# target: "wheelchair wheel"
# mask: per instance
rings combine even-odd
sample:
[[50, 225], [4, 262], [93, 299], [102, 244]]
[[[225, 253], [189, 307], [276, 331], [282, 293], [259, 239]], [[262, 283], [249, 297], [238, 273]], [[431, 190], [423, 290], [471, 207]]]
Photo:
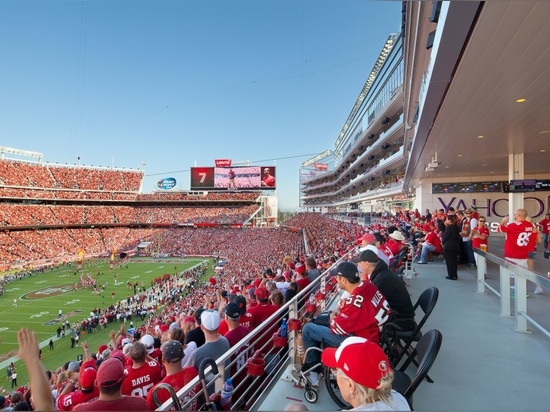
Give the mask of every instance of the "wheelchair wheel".
[[317, 402], [318, 398], [318, 394], [317, 393], [314, 389], [308, 388], [306, 388], [304, 395], [305, 398], [308, 402], [313, 403]]
[[350, 409], [351, 407], [343, 398], [340, 392], [337, 382], [337, 377], [332, 373], [331, 368], [325, 367], [324, 375], [326, 387], [328, 392], [330, 396], [333, 400], [340, 408], [345, 409]]

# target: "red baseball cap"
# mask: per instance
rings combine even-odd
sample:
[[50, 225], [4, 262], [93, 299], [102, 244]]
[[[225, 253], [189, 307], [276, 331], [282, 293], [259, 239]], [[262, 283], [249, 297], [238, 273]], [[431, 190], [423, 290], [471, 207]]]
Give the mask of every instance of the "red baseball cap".
[[366, 241], [368, 243], [373, 243], [377, 240], [376, 239], [371, 233], [366, 233], [362, 235], [361, 239], [362, 241]]
[[82, 390], [88, 390], [93, 389], [96, 378], [97, 373], [95, 368], [91, 367], [87, 367], [87, 368], [80, 372], [80, 383]]
[[322, 363], [331, 368], [340, 368], [351, 379], [359, 384], [372, 389], [378, 389], [381, 380], [392, 370], [388, 359], [380, 346], [373, 342], [361, 337], [354, 336], [345, 339], [338, 348], [327, 348], [322, 351]]
[[269, 297], [269, 291], [264, 287], [260, 287], [255, 290], [255, 295], [257, 299], [262, 300], [267, 300]]
[[104, 350], [108, 349], [108, 346], [104, 344], [102, 345], [100, 345], [98, 349], [98, 353], [101, 355], [102, 354]]
[[125, 362], [126, 358], [126, 357], [122, 351], [122, 350], [117, 349], [111, 353], [109, 359], [112, 358], [116, 358], [120, 360], [118, 361]]
[[97, 372], [97, 380], [98, 386], [105, 387], [111, 387], [116, 385], [122, 382], [125, 377], [124, 363], [120, 359], [116, 358], [109, 358], [101, 363]]

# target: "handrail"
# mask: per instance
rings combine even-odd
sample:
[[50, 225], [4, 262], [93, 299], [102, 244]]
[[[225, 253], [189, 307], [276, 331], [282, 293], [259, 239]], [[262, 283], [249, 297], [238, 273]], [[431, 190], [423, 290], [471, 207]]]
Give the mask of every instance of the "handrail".
[[[244, 379], [234, 380], [235, 387], [232, 404], [240, 410], [252, 410], [261, 403], [284, 372], [283, 367], [295, 363], [295, 345], [297, 332], [289, 330], [287, 346], [283, 348], [278, 348], [273, 345], [273, 338], [268, 339], [261, 347], [259, 343], [266, 340], [266, 335], [278, 327], [279, 322], [284, 318], [292, 319], [301, 318], [310, 295], [320, 290], [325, 290], [326, 277], [331, 269], [327, 269], [322, 274], [266, 320], [252, 331], [223, 355], [214, 361], [220, 370], [206, 383], [209, 393], [221, 390], [225, 379], [230, 376], [244, 377]], [[197, 402], [201, 399], [202, 392], [198, 392], [192, 397], [187, 396], [197, 385], [201, 385], [201, 381], [198, 375], [176, 393], [183, 410], [190, 410], [192, 403]], [[265, 373], [258, 377], [251, 377], [247, 371], [246, 361], [259, 351], [262, 351], [265, 361]], [[321, 311], [333, 304], [338, 291], [338, 287], [326, 294], [324, 300], [318, 303]], [[169, 399], [155, 410], [164, 411], [174, 408], [173, 401]], [[241, 351], [248, 345], [248, 349]], [[339, 264], [340, 260], [333, 264]]]
[[[550, 332], [528, 315], [527, 306], [527, 281], [530, 281], [547, 290], [550, 290], [550, 279], [518, 265], [501, 257], [494, 255], [480, 249], [474, 248], [473, 250], [477, 257], [477, 293], [486, 293], [486, 289], [492, 292], [499, 297], [500, 316], [511, 317], [515, 318], [514, 330], [518, 332], [528, 332], [527, 326], [528, 322], [534, 327], [546, 336], [550, 338]], [[487, 272], [487, 261], [497, 264], [500, 268], [499, 272], [500, 288], [500, 293], [488, 284], [485, 279], [485, 275]], [[510, 279], [514, 279], [515, 294], [514, 299], [514, 310], [512, 314], [510, 286], [511, 287]]]

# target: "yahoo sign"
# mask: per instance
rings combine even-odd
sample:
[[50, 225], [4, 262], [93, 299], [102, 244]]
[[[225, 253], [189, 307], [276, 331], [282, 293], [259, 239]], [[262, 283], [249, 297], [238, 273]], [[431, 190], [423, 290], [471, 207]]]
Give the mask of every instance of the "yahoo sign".
[[[442, 197], [437, 197], [437, 200], [443, 209], [446, 210], [450, 207], [453, 207], [458, 210], [460, 209], [464, 210], [474, 204], [477, 208], [479, 213], [488, 217], [497, 217], [501, 218], [508, 215], [508, 198], [504, 198], [490, 199], [491, 198], [481, 199], [472, 198], [467, 200], [453, 196], [447, 199]], [[531, 217], [536, 218], [545, 214], [547, 210], [550, 210], [550, 194], [545, 197], [540, 198], [533, 196], [525, 196], [524, 199], [525, 207]]]

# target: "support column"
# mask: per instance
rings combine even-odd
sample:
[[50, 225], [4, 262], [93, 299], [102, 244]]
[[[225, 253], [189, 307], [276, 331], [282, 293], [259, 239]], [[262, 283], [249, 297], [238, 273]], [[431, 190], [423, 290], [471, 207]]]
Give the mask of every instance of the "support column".
[[[520, 154], [509, 154], [509, 161], [508, 174], [509, 180], [519, 180], [524, 178], [524, 153]], [[509, 211], [510, 221], [513, 221], [513, 217], [517, 209], [524, 208], [524, 193], [509, 193]]]

